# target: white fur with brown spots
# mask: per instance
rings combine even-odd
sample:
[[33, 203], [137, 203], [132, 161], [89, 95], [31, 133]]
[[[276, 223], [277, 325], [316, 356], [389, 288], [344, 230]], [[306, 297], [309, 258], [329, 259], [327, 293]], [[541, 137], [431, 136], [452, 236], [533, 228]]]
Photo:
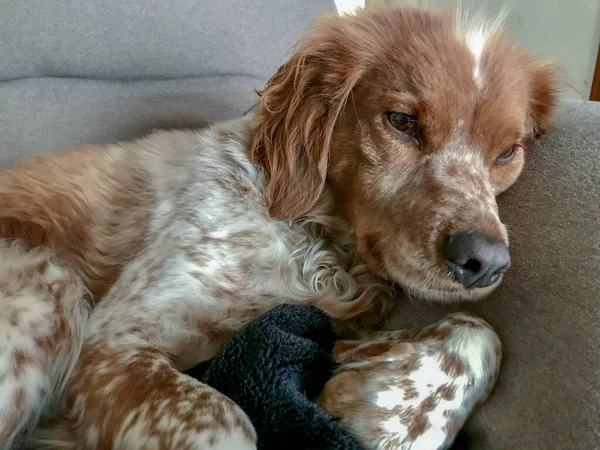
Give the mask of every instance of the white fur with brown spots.
[[490, 394], [499, 373], [501, 358], [501, 344], [499, 338], [485, 321], [465, 313], [457, 313], [423, 329], [373, 333], [361, 341], [338, 341], [335, 352], [336, 358], [341, 365], [336, 375], [327, 383], [319, 401], [326, 412], [339, 419], [342, 426], [353, 433], [368, 450], [424, 450], [449, 448], [461, 427], [476, 406], [484, 402]]
[[[365, 12], [353, 17], [328, 16], [306, 35], [291, 58], [269, 81], [255, 110], [243, 118], [198, 131], [158, 132], [142, 140], [42, 156], [0, 173], [0, 236], [7, 241], [0, 248], [0, 300], [18, 312], [0, 313], [0, 325], [9, 324], [9, 334], [0, 335], [0, 392], [8, 394], [0, 399], [0, 445], [8, 445], [42, 414], [44, 421], [33, 437], [33, 448], [111, 449], [254, 449], [256, 434], [244, 412], [223, 395], [180, 373], [200, 361], [210, 358], [231, 335], [263, 312], [283, 302], [318, 305], [334, 318], [340, 332], [348, 323], [382, 318], [393, 305], [390, 285], [394, 281], [416, 296], [443, 301], [478, 299], [499, 285], [503, 271], [484, 285], [467, 285], [455, 279], [442, 248], [446, 238], [457, 233], [485, 233], [507, 247], [506, 231], [497, 214], [495, 195], [513, 185], [523, 167], [526, 141], [549, 128], [557, 98], [549, 66], [511, 44], [498, 28], [488, 35], [475, 59], [453, 16], [401, 8], [393, 11]], [[463, 389], [456, 422], [461, 424], [473, 404], [493, 382], [499, 357], [489, 362], [486, 355], [496, 355], [497, 339], [486, 326], [477, 331], [459, 327], [437, 348], [441, 361], [424, 354], [422, 365], [439, 366], [437, 384], [455, 383]], [[87, 288], [96, 305], [82, 338]], [[413, 424], [386, 422], [398, 435], [419, 426], [420, 414]], [[458, 363], [478, 387], [470, 392], [456, 367]], [[400, 347], [424, 352], [425, 341]], [[409, 119], [392, 126], [390, 112]], [[70, 373], [70, 379], [61, 402], [55, 401]], [[43, 414], [60, 403], [62, 415]], [[386, 384], [393, 380], [391, 372], [381, 373]], [[397, 383], [420, 382], [411, 375]], [[473, 78], [475, 68], [482, 81], [482, 89]], [[48, 298], [54, 299], [55, 309], [47, 309]], [[428, 399], [426, 387], [417, 399]]]
[[87, 295], [81, 280], [67, 269], [58, 265], [56, 256], [49, 250], [27, 250], [18, 240], [11, 243], [0, 241], [0, 443], [9, 446], [22, 429], [35, 425], [40, 415], [52, 413], [66, 387], [68, 379], [78, 358], [89, 311]]

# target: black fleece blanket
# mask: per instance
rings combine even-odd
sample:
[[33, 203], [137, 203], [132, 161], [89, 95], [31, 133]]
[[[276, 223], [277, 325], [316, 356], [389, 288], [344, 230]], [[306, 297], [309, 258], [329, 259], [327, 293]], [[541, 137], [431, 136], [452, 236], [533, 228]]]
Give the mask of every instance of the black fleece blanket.
[[317, 307], [284, 305], [267, 312], [238, 332], [213, 359], [191, 369], [188, 374], [211, 386], [235, 401], [249, 417], [258, 433], [258, 450], [306, 449], [357, 450], [363, 448], [314, 402], [333, 372], [335, 365], [331, 355], [336, 338], [330, 318]]

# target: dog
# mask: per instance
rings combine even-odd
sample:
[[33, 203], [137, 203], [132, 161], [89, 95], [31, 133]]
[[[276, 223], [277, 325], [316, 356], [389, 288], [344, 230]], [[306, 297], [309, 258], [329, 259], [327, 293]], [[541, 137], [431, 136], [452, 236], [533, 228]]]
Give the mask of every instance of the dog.
[[[512, 45], [499, 24], [445, 13], [403, 8], [342, 16], [325, 16], [306, 33], [288, 62], [281, 66], [260, 94], [259, 103], [247, 116], [197, 131], [160, 131], [138, 141], [46, 154], [0, 172], [0, 398], [0, 445], [12, 447], [43, 418], [43, 423], [32, 436], [38, 446], [85, 449], [255, 449], [256, 433], [244, 412], [227, 397], [181, 372], [213, 356], [234, 332], [264, 312], [282, 303], [315, 305], [332, 317], [342, 333], [348, 323], [359, 326], [385, 316], [394, 304], [393, 283], [412, 296], [442, 302], [480, 299], [497, 287], [510, 263], [506, 228], [499, 218], [496, 197], [516, 181], [524, 165], [526, 144], [546, 132], [552, 124], [557, 97], [552, 65]], [[468, 357], [476, 361], [497, 347], [493, 332], [473, 341]], [[484, 366], [485, 376], [493, 376], [497, 368]]]
[[318, 401], [323, 410], [336, 419], [343, 429], [350, 432], [367, 450], [420, 450], [460, 448], [466, 444], [456, 439], [469, 415], [488, 398], [493, 389], [499, 373], [502, 354], [500, 340], [488, 323], [465, 312], [449, 315], [437, 323], [421, 329], [371, 333], [358, 340], [338, 340], [335, 345], [334, 356], [339, 365], [337, 372], [326, 384]]

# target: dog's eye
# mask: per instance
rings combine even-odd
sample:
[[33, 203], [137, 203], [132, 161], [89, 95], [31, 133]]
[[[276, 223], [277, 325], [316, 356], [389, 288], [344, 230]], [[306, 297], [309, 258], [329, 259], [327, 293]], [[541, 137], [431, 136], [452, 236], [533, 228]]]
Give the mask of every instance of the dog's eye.
[[504, 152], [497, 158], [496, 163], [498, 165], [502, 165], [510, 163], [514, 158], [516, 155], [519, 148], [519, 146], [515, 145], [510, 148]]
[[404, 113], [392, 112], [387, 112], [386, 115], [387, 119], [392, 127], [397, 131], [404, 134], [416, 139], [419, 131], [419, 127], [418, 120], [414, 117]]

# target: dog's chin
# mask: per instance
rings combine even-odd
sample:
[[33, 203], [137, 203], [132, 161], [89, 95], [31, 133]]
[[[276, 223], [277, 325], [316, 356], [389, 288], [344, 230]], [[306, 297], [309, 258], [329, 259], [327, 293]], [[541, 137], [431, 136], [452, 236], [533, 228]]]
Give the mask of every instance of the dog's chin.
[[443, 287], [428, 286], [419, 282], [405, 279], [398, 283], [410, 297], [419, 300], [443, 303], [474, 302], [481, 300], [489, 295], [501, 284], [502, 276], [497, 282], [489, 286], [481, 288], [475, 288], [467, 289], [453, 283]]
[[[362, 252], [359, 251], [368, 268], [375, 274], [394, 283], [402, 288], [409, 297], [420, 300], [442, 303], [475, 302], [488, 296], [502, 283], [503, 275], [491, 286], [479, 288], [466, 288], [455, 281], [441, 269], [432, 269], [429, 277], [414, 277], [415, 273], [422, 273], [428, 269], [419, 269], [412, 267], [408, 270], [402, 270], [402, 265], [390, 264], [375, 245], [363, 245], [368, 241], [363, 241]], [[364, 248], [370, 248], [371, 251], [365, 254]], [[407, 276], [410, 272], [413, 276]]]

